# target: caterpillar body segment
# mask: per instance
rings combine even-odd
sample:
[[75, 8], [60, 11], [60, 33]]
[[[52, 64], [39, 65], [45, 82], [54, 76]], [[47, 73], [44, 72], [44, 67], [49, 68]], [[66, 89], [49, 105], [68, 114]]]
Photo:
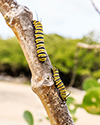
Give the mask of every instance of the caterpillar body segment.
[[66, 89], [63, 82], [62, 81], [59, 75], [59, 73], [58, 68], [57, 70], [54, 66], [52, 69], [54, 81], [58, 89], [59, 89], [60, 95], [63, 101], [66, 101], [68, 96], [70, 95], [70, 93], [66, 94]]
[[36, 49], [38, 57], [40, 62], [42, 63], [46, 61], [46, 57], [47, 57], [44, 43], [43, 30], [43, 28], [41, 22], [34, 20], [33, 19], [32, 24], [35, 29], [35, 33], [34, 31], [35, 37]]

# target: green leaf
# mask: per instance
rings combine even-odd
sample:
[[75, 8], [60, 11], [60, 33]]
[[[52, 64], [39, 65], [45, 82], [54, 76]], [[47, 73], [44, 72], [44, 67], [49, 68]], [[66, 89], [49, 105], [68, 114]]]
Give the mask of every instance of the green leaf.
[[33, 125], [34, 123], [33, 117], [31, 113], [29, 111], [25, 111], [23, 115], [24, 119], [26, 120], [29, 125]]
[[84, 97], [83, 102], [82, 106], [83, 104], [83, 109], [84, 107], [86, 111], [90, 113], [100, 115], [100, 87], [97, 88], [97, 87], [93, 88], [92, 88], [88, 90], [86, 95]]

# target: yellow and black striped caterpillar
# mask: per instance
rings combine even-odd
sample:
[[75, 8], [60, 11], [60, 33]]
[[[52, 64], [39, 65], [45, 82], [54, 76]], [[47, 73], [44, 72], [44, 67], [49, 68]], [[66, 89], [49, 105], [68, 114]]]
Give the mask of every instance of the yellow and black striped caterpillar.
[[68, 96], [71, 94], [69, 92], [66, 96], [66, 89], [63, 82], [62, 81], [59, 75], [59, 72], [57, 68], [54, 67], [52, 68], [54, 81], [58, 89], [59, 89], [60, 95], [63, 101], [66, 101]]
[[35, 29], [35, 34], [34, 32], [35, 36], [35, 40], [37, 53], [39, 60], [39, 61], [43, 63], [44, 62], [45, 62], [47, 56], [46, 53], [44, 42], [43, 32], [43, 28], [41, 22], [34, 20], [33, 19], [32, 24]]

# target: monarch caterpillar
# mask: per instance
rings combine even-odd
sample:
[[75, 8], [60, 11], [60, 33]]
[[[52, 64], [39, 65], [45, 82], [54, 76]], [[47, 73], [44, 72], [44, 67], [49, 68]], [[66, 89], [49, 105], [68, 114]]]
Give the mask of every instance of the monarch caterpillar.
[[68, 96], [71, 94], [69, 92], [66, 96], [66, 89], [63, 82], [62, 81], [59, 75], [59, 72], [57, 68], [54, 67], [52, 68], [54, 80], [58, 89], [59, 89], [60, 93], [60, 95], [63, 101], [66, 101]]
[[46, 52], [44, 42], [43, 32], [43, 28], [41, 22], [34, 20], [33, 19], [32, 24], [35, 29], [35, 37], [36, 49], [39, 60], [39, 61], [43, 63], [44, 62], [45, 62], [47, 55], [46, 57]]

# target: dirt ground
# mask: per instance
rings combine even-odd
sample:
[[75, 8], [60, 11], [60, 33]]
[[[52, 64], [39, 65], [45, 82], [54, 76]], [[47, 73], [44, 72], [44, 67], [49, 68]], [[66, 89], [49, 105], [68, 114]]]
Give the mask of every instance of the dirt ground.
[[[50, 125], [49, 121], [46, 118], [47, 116], [45, 111], [42, 105], [42, 104], [37, 96], [32, 91], [30, 86], [28, 85], [21, 84], [17, 83], [9, 82], [2, 82], [1, 80], [0, 85], [0, 125], [28, 125], [24, 119], [23, 116], [24, 111], [27, 110], [31, 112], [33, 114], [34, 118], [34, 124], [37, 125]], [[75, 115], [78, 119], [75, 123], [75, 125], [100, 125], [100, 116], [94, 115], [92, 115], [88, 113], [83, 109], [79, 108], [76, 113]], [[86, 92], [82, 91], [72, 88], [69, 88], [72, 93], [71, 96], [75, 98], [79, 104], [80, 103], [82, 102], [82, 99], [85, 93]]]

